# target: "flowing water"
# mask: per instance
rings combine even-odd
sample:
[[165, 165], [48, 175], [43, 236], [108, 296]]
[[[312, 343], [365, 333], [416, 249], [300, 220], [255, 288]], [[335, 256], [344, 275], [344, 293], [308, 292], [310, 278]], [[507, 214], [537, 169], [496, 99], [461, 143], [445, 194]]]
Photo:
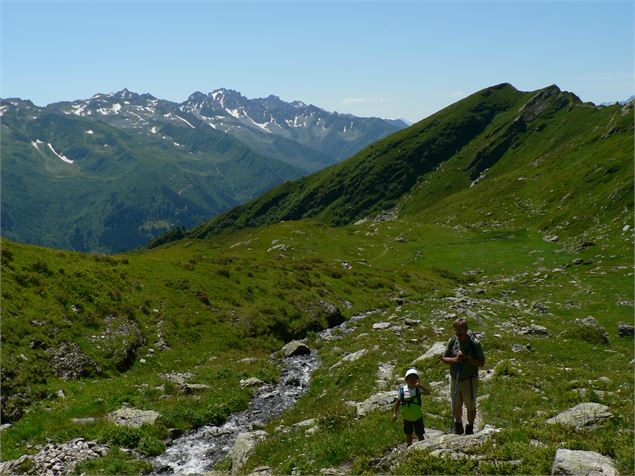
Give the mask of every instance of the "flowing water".
[[[307, 390], [312, 372], [321, 365], [316, 351], [312, 350], [309, 355], [284, 358], [281, 365], [281, 375], [277, 384], [260, 386], [247, 410], [232, 414], [222, 426], [205, 426], [174, 440], [164, 453], [152, 460], [156, 473], [199, 474], [211, 470], [216, 463], [228, 455], [239, 433], [253, 431], [261, 427], [268, 421], [279, 416], [296, 402]], [[372, 311], [354, 316], [339, 326], [327, 329], [320, 333], [320, 338], [326, 340], [334, 340], [351, 331], [355, 322], [369, 315]]]

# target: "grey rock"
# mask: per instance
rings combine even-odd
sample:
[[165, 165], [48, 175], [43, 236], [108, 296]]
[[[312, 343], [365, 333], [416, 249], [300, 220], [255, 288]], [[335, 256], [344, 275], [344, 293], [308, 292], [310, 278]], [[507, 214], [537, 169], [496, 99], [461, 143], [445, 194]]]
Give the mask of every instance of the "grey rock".
[[539, 302], [535, 302], [532, 307], [532, 309], [538, 312], [543, 314], [548, 312], [548, 307], [544, 304]]
[[209, 389], [211, 387], [205, 384], [187, 383], [184, 384], [179, 386], [179, 390], [182, 394], [188, 395], [202, 392]]
[[152, 425], [160, 415], [158, 412], [151, 410], [141, 410], [129, 407], [124, 407], [108, 414], [108, 418], [116, 424], [121, 426], [125, 426], [135, 428], [141, 427], [145, 423]]
[[534, 351], [533, 347], [529, 344], [524, 345], [520, 344], [512, 344], [512, 351], [515, 352], [532, 352]]
[[372, 326], [373, 330], [384, 330], [390, 328], [392, 325], [392, 323], [388, 322], [377, 322], [379, 323], [374, 323]]
[[263, 385], [264, 383], [263, 381], [257, 378], [253, 377], [249, 378], [240, 380], [240, 385], [242, 388], [249, 387], [259, 387]]
[[368, 351], [367, 349], [362, 349], [360, 350], [355, 352], [347, 355], [335, 364], [330, 367], [331, 371], [332, 370], [344, 364], [358, 360], [360, 358], [365, 355]]
[[62, 342], [58, 347], [46, 350], [50, 355], [50, 359], [49, 363], [55, 375], [66, 380], [78, 379], [91, 373], [101, 374], [102, 370], [92, 359], [82, 352], [78, 345], [75, 343]]
[[87, 424], [94, 423], [96, 420], [96, 418], [92, 417], [88, 417], [84, 418], [71, 418], [71, 421], [74, 423], [82, 425]]
[[606, 330], [602, 327], [594, 317], [590, 316], [582, 319], [576, 319], [575, 322], [579, 327], [585, 328], [589, 332], [602, 343], [607, 344], [609, 343], [608, 334]]
[[291, 341], [284, 346], [282, 350], [285, 357], [289, 357], [301, 355], [305, 355], [310, 354], [311, 351], [307, 345], [299, 341]]
[[396, 397], [396, 391], [392, 390], [393, 391], [383, 391], [371, 396], [362, 402], [354, 402], [357, 412], [357, 416], [360, 417], [365, 415], [374, 410], [385, 410], [389, 409]]
[[268, 435], [265, 431], [257, 430], [258, 431], [241, 433], [237, 437], [233, 447], [229, 453], [229, 457], [232, 463], [232, 474], [238, 474], [240, 470], [258, 443], [266, 438]]
[[421, 320], [409, 319], [404, 319], [406, 320], [404, 322], [406, 326], [415, 326], [420, 324], [421, 322]]
[[594, 428], [612, 416], [607, 406], [592, 402], [586, 402], [578, 405], [554, 417], [547, 420], [546, 423], [551, 424], [559, 423], [568, 426], [580, 429], [587, 428]]
[[633, 337], [635, 333], [635, 326], [631, 325], [632, 324], [619, 323], [617, 332], [620, 337], [629, 337], [627, 336]]
[[609, 476], [617, 476], [618, 473], [611, 459], [596, 452], [565, 449], [561, 448], [557, 450], [552, 469], [551, 475], [599, 476], [602, 475]]
[[472, 435], [464, 435], [448, 434], [438, 430], [430, 429], [426, 429], [425, 440], [416, 442], [407, 450], [422, 449], [426, 449], [432, 451], [438, 451], [439, 456], [449, 457], [458, 456], [466, 456], [464, 453], [479, 447], [485, 442], [493, 437], [497, 433], [501, 430], [490, 425], [486, 425], [483, 429]]
[[546, 336], [547, 336], [551, 335], [549, 331], [546, 327], [534, 324], [532, 324], [529, 326], [521, 330], [522, 333], [527, 335]]
[[440, 359], [443, 354], [446, 350], [447, 344], [443, 342], [436, 342], [423, 354], [416, 359], [415, 358], [414, 364], [422, 362], [431, 359]]
[[173, 372], [166, 374], [161, 374], [162, 378], [177, 385], [183, 385], [187, 383], [187, 381], [193, 377], [193, 374], [189, 372], [177, 373], [179, 372]]

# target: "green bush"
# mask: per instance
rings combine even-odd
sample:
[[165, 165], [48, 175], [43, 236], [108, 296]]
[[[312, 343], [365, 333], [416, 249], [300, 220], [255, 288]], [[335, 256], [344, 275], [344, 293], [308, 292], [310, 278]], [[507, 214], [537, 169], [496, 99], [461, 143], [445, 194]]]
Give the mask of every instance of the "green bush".
[[113, 425], [107, 425], [102, 431], [101, 440], [108, 442], [117, 446], [128, 448], [134, 448], [138, 445], [142, 435], [142, 432], [140, 428], [135, 428]]
[[139, 442], [138, 448], [141, 454], [148, 456], [157, 456], [161, 454], [165, 451], [165, 444], [161, 440], [156, 437], [146, 435], [141, 438]]

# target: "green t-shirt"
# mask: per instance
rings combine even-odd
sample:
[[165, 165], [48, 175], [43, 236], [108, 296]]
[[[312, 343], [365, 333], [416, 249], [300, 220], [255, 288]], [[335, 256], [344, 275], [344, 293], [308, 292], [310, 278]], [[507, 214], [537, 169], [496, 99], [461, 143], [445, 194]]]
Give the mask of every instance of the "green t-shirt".
[[[475, 357], [484, 362], [485, 359], [482, 347], [477, 338], [470, 334], [469, 337], [465, 342], [460, 342], [456, 336], [452, 336], [448, 342], [444, 357], [455, 357], [460, 349], [464, 355]], [[460, 374], [459, 379], [462, 380], [473, 377], [478, 376], [478, 368], [465, 361], [460, 364], [452, 364], [450, 370], [452, 378], [456, 378], [458, 366], [460, 365]]]
[[400, 409], [400, 413], [404, 420], [411, 421], [416, 421], [422, 417], [423, 413], [422, 412], [421, 393], [419, 389], [419, 395], [417, 398], [417, 387], [409, 388], [407, 384], [401, 386], [397, 398], [401, 401], [400, 394], [401, 396], [401, 389], [403, 389], [404, 400], [401, 404]]

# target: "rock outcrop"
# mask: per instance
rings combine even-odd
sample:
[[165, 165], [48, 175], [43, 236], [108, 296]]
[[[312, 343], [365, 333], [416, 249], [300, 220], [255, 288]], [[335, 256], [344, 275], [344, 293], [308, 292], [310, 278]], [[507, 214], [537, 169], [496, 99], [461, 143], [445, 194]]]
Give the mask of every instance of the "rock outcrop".
[[157, 412], [152, 410], [141, 410], [129, 407], [125, 407], [110, 413], [107, 417], [116, 424], [122, 426], [126, 426], [134, 428], [140, 427], [144, 424], [154, 424], [155, 420], [161, 415]]
[[445, 351], [447, 346], [447, 344], [443, 342], [436, 342], [423, 354], [414, 360], [413, 364], [417, 364], [425, 361], [430, 359], [434, 359], [439, 360]]
[[299, 341], [291, 341], [285, 345], [282, 349], [282, 351], [285, 357], [289, 357], [303, 355], [308, 355], [311, 351], [307, 345]]
[[232, 463], [232, 474], [237, 474], [240, 470], [257, 444], [268, 436], [267, 432], [258, 429], [257, 431], [240, 433], [237, 437], [233, 447], [229, 453], [229, 457]]
[[618, 473], [611, 459], [596, 452], [565, 449], [562, 448], [557, 450], [553, 465], [551, 475], [596, 476], [617, 476]]
[[24, 455], [17, 459], [0, 463], [0, 474], [26, 474], [53, 475], [72, 474], [79, 462], [107, 455], [110, 449], [107, 445], [102, 445], [95, 441], [87, 441], [82, 438], [77, 438], [63, 444], [48, 444], [44, 447], [36, 446], [40, 451], [32, 455]]
[[579, 429], [590, 428], [594, 428], [612, 416], [607, 406], [601, 404], [590, 402], [586, 402], [578, 405], [554, 417], [547, 420], [546, 423], [550, 424], [554, 424], [558, 423]]
[[76, 343], [70, 342], [63, 342], [58, 346], [47, 351], [50, 355], [50, 365], [55, 375], [66, 380], [70, 380], [93, 374], [102, 374], [102, 369], [91, 358], [82, 351]]

